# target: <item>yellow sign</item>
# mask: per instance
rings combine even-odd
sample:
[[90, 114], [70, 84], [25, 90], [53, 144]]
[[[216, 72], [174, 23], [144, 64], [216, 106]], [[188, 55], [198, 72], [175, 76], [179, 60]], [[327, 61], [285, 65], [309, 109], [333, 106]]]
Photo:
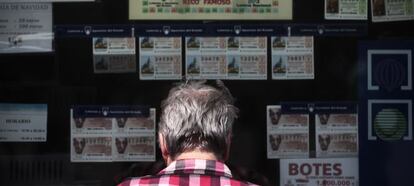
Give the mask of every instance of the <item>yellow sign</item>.
[[129, 0], [129, 19], [134, 20], [292, 20], [292, 0]]

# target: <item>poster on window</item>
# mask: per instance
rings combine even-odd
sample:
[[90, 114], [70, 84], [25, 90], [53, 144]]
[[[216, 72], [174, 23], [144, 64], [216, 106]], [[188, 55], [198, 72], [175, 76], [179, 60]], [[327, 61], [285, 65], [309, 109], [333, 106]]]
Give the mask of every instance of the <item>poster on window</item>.
[[134, 20], [288, 20], [292, 19], [292, 0], [129, 0], [129, 19]]
[[[268, 105], [266, 110], [267, 124], [267, 150], [269, 159], [276, 158], [308, 158], [309, 156], [320, 158], [341, 158], [358, 157], [359, 146], [358, 127], [358, 117], [357, 104], [353, 102], [283, 102], [279, 105]], [[315, 152], [310, 155], [309, 152]]]
[[413, 20], [414, 18], [414, 11], [413, 13], [414, 6], [414, 2], [411, 0], [371, 0], [371, 9], [372, 21], [375, 22], [399, 21], [406, 20]]
[[267, 150], [269, 159], [288, 158], [305, 158], [309, 156], [309, 115], [305, 113], [290, 113], [282, 110], [282, 105], [268, 105], [267, 108]]
[[93, 41], [93, 59], [94, 73], [127, 73], [136, 72], [135, 37], [120, 38], [98, 37], [94, 37], [92, 41]]
[[316, 104], [314, 110], [315, 108], [315, 137], [316, 153], [316, 157], [358, 157], [358, 121], [357, 104], [328, 104]]
[[339, 186], [359, 186], [359, 179], [358, 158], [330, 158], [328, 159], [280, 159], [280, 186]]
[[139, 61], [140, 80], [178, 80], [182, 78], [182, 70], [181, 37], [139, 37], [139, 56], [140, 62]]
[[314, 79], [314, 48], [313, 37], [299, 37], [296, 36], [292, 37], [271, 37], [272, 47], [272, 67], [271, 65], [272, 79], [275, 80], [281, 80], [304, 79]]
[[186, 73], [186, 77], [190, 79], [218, 79], [241, 80], [245, 79], [256, 80], [262, 80], [267, 79], [267, 37], [186, 37], [186, 61], [185, 65]]
[[46, 142], [47, 136], [47, 117], [48, 113], [46, 104], [20, 104], [4, 103], [0, 103], [0, 142]]
[[96, 0], [0, 0], [0, 4], [2, 2], [19, 3], [26, 3], [31, 2], [35, 3], [44, 2], [92, 2]]
[[357, 114], [318, 114], [315, 116], [316, 124], [316, 157], [345, 157], [358, 156], [358, 141], [357, 118]]
[[325, 0], [325, 19], [342, 20], [367, 20], [368, 16], [367, 9], [368, 11], [368, 0]]
[[0, 0], [0, 53], [28, 53], [49, 52], [53, 51], [52, 43], [53, 39], [52, 24], [52, 3], [2, 3]]
[[124, 161], [155, 161], [155, 109], [139, 106], [74, 106], [71, 110], [71, 162], [101, 162]]
[[414, 70], [413, 60], [414, 42], [410, 40], [402, 39], [392, 40], [360, 41], [358, 45], [358, 67], [359, 71], [358, 75], [359, 127], [359, 151], [361, 181], [361, 185], [368, 185], [373, 184], [378, 186], [399, 185], [411, 185], [413, 180], [412, 167], [414, 167], [414, 161], [410, 161], [414, 155], [414, 150], [412, 147], [414, 144], [414, 129], [413, 120], [414, 110], [413, 106], [414, 98], [413, 84], [414, 80], [413, 74]]
[[153, 135], [144, 135], [146, 134], [132, 135], [118, 134], [113, 137], [113, 143], [111, 143], [116, 145], [113, 149], [113, 161], [154, 161], [155, 143], [155, 139]]

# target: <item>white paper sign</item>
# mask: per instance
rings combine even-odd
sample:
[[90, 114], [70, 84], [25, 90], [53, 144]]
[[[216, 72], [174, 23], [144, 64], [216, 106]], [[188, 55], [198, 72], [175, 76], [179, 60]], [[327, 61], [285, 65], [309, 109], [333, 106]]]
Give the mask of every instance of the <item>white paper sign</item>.
[[358, 158], [344, 158], [342, 159], [280, 159], [280, 186], [328, 186], [359, 186], [359, 179]]
[[47, 137], [47, 104], [0, 104], [0, 142], [45, 142]]
[[325, 0], [325, 19], [350, 20], [367, 20], [368, 16], [367, 9], [368, 11], [368, 0]]
[[182, 70], [181, 37], [140, 37], [139, 40], [139, 51], [140, 61], [139, 65], [140, 73], [140, 80], [164, 80], [168, 79], [173, 80], [178, 80], [182, 78]]
[[407, 20], [413, 20], [414, 18], [414, 2], [411, 0], [371, 0], [371, 9], [372, 21], [375, 22], [398, 21]]
[[314, 79], [314, 48], [313, 37], [298, 37], [272, 37], [272, 79], [277, 80], [304, 79]]
[[[71, 111], [71, 162], [101, 162], [124, 161], [155, 161], [155, 148], [156, 144], [155, 135], [155, 118], [156, 112], [154, 108], [145, 108], [138, 106], [75, 106]], [[147, 110], [148, 112], [144, 114]]]
[[316, 157], [358, 157], [358, 115], [349, 113], [343, 114], [338, 114], [320, 113], [315, 115], [315, 126]]
[[136, 72], [135, 37], [118, 38], [96, 37], [93, 40], [93, 53], [94, 73], [121, 73]]
[[0, 3], [0, 53], [17, 53], [40, 52], [52, 52], [52, 47], [53, 34], [52, 31], [52, 3]]
[[186, 37], [186, 77], [190, 79], [220, 79], [241, 80], [245, 79], [256, 80], [263, 80], [267, 79], [267, 37]]
[[267, 108], [267, 156], [269, 159], [286, 158], [304, 158], [309, 156], [309, 114], [288, 114], [282, 113], [281, 105], [268, 105]]

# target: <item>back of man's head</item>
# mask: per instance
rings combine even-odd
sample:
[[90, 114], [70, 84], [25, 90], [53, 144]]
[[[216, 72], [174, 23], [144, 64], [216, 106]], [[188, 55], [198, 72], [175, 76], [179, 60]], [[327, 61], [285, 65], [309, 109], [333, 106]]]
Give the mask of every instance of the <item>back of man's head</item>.
[[234, 100], [230, 93], [221, 81], [217, 81], [217, 89], [204, 83], [206, 81], [191, 81], [179, 85], [170, 90], [168, 97], [161, 103], [162, 111], [159, 126], [159, 132], [164, 138], [169, 155], [173, 160], [182, 153], [197, 150], [197, 151], [213, 153], [219, 159], [223, 160], [230, 145], [230, 139], [233, 123], [237, 115], [238, 109], [233, 105]]

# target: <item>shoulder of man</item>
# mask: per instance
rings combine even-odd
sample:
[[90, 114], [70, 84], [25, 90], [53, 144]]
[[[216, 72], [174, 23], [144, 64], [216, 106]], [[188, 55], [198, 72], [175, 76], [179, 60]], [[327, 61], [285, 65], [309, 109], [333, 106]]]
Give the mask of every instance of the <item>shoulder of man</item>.
[[[152, 175], [142, 177], [130, 178], [124, 181], [118, 185], [116, 186], [144, 186], [165, 185], [192, 185], [195, 183], [192, 181], [197, 180], [199, 183], [199, 185], [209, 185], [205, 183], [211, 183], [210, 185], [218, 185], [211, 182], [211, 180], [203, 183], [202, 179], [206, 179], [205, 178], [201, 178], [197, 177], [200, 176], [201, 175], [192, 174], [194, 175], [188, 175], [156, 175], [150, 176]], [[219, 181], [220, 183], [219, 185], [234, 186], [255, 186], [257, 185], [246, 181], [242, 181], [227, 177], [219, 177]], [[192, 178], [185, 178], [188, 176], [194, 176], [199, 178], [193, 180], [190, 179]], [[187, 183], [188, 184], [183, 184], [183, 183]], [[205, 176], [208, 177], [210, 176]]]

